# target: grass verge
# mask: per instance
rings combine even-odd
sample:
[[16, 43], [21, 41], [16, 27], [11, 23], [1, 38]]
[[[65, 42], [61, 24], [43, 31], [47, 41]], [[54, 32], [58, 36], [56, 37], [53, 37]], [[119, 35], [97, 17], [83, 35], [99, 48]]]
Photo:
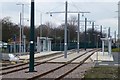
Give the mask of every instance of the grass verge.
[[113, 47], [112, 52], [120, 52], [120, 48], [114, 48]]
[[103, 66], [98, 66], [100, 67], [95, 67], [88, 71], [87, 72], [85, 75], [84, 79], [82, 80], [120, 80], [120, 76], [119, 78], [120, 74], [119, 76], [120, 70], [120, 66], [119, 68], [117, 67]]

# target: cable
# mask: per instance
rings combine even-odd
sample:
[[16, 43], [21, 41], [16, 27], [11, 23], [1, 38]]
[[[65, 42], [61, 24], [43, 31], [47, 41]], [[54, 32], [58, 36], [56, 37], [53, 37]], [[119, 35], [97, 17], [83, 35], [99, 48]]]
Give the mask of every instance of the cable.
[[63, 5], [63, 4], [61, 1], [62, 4], [58, 5], [57, 6], [53, 8], [48, 11], [49, 12], [55, 9], [57, 9]]
[[80, 9], [74, 4], [72, 3], [75, 3], [71, 0], [71, 3], [73, 7], [75, 7], [80, 13]]
[[[55, 9], [58, 9], [59, 7], [61, 7], [61, 4], [56, 6], [58, 6], [51, 9], [48, 11], [49, 12]], [[36, 9], [37, 12], [40, 12], [41, 14], [45, 14], [46, 16], [47, 14], [44, 11], [42, 12], [42, 11], [40, 11], [40, 10]], [[52, 17], [53, 19], [61, 22], [61, 20], [58, 20], [57, 18], [54, 17]], [[28, 7], [31, 8], [31, 6], [28, 5], [24, 5]], [[62, 5], [64, 5], [62, 4]], [[58, 16], [57, 16], [58, 17]]]

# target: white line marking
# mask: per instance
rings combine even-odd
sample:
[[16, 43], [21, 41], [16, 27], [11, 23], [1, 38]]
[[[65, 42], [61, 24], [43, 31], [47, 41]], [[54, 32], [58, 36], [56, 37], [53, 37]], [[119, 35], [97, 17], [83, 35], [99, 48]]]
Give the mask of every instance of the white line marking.
[[118, 66], [120, 64], [115, 64], [113, 65]]
[[98, 64], [101, 65], [109, 65], [107, 64]]

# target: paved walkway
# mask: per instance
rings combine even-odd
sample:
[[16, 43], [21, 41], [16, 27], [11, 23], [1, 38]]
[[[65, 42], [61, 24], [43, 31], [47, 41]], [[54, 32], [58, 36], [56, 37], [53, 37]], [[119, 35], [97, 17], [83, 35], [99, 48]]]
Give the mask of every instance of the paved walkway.
[[[63, 51], [49, 51], [51, 52], [46, 52], [36, 53], [34, 56], [35, 58], [48, 55], [60, 53]], [[19, 56], [19, 58], [25, 60], [25, 59], [29, 59], [29, 55], [22, 55], [24, 56]]]
[[[87, 51], [81, 51], [78, 53], [76, 52], [72, 54], [68, 55], [67, 54], [67, 58], [64, 58], [64, 56], [53, 60], [47, 62], [56, 63], [65, 63], [81, 55], [85, 53]], [[72, 63], [78, 63], [84, 59], [85, 58], [93, 52], [88, 52], [90, 53], [87, 53], [84, 55], [73, 61]]]
[[102, 61], [97, 63], [97, 60], [95, 66], [120, 66], [120, 53], [118, 52], [112, 52], [113, 57], [113, 61]]
[[91, 56], [91, 60], [92, 58], [95, 62], [97, 60], [100, 61], [113, 61], [113, 55], [109, 55], [108, 52], [104, 52], [104, 54], [101, 52], [97, 52]]

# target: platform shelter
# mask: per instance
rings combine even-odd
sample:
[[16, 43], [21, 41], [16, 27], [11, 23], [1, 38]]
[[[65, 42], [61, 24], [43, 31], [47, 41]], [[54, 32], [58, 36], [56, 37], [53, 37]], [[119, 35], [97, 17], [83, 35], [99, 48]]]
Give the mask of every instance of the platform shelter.
[[44, 37], [37, 37], [37, 52], [52, 51], [51, 50], [51, 44], [52, 38]]
[[103, 50], [105, 49], [104, 46], [105, 46], [105, 42], [108, 42], [107, 46], [108, 44], [108, 54], [111, 55], [111, 50], [112, 42], [112, 38], [110, 37], [108, 38], [101, 38], [102, 42], [102, 48], [103, 56], [105, 51]]

